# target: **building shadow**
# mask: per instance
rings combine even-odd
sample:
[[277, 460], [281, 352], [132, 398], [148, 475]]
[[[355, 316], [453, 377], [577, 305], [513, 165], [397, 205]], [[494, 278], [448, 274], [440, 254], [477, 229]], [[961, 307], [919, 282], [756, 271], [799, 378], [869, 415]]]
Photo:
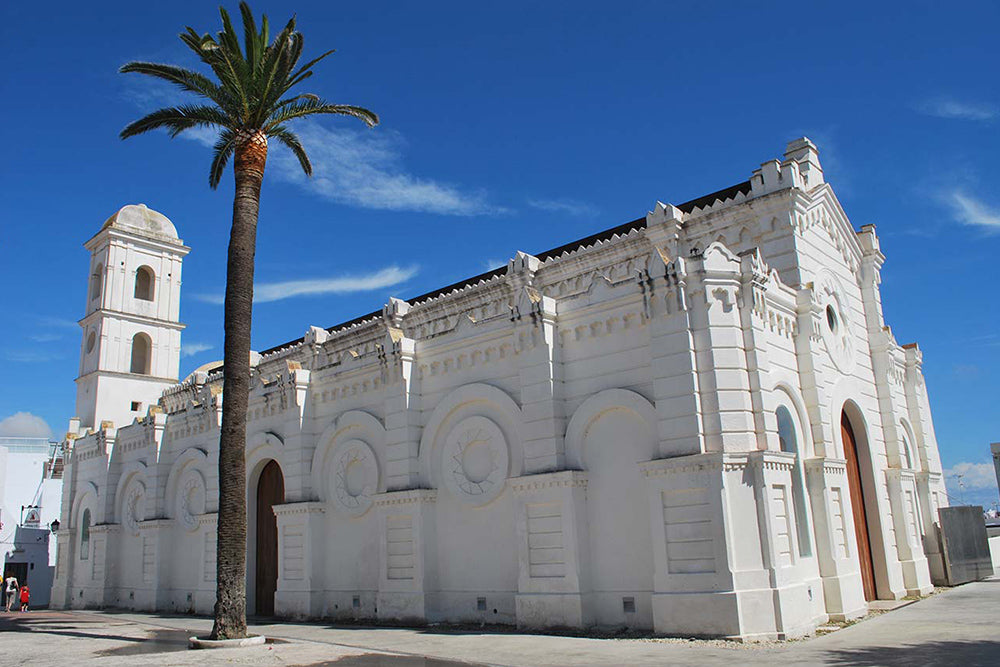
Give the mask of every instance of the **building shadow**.
[[823, 657], [826, 665], [854, 666], [911, 667], [994, 667], [1000, 663], [1000, 640], [978, 640], [976, 641], [940, 641], [892, 647], [867, 647], [835, 650], [825, 653]]

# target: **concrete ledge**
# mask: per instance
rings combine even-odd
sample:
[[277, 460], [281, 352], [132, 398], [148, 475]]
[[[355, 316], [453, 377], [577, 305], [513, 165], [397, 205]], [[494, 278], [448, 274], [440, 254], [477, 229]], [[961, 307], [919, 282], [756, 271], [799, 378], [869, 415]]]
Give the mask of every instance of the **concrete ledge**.
[[264, 645], [267, 639], [262, 635], [253, 635], [240, 639], [218, 640], [213, 640], [206, 638], [201, 638], [193, 636], [189, 638], [189, 649], [216, 649], [239, 648]]

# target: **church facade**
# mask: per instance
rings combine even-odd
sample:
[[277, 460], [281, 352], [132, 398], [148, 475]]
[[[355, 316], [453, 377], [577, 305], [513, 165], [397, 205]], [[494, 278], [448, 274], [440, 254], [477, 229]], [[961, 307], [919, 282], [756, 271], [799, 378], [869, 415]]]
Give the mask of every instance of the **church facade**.
[[[745, 182], [679, 206], [659, 203], [643, 218], [537, 255], [518, 252], [506, 266], [413, 299], [390, 299], [381, 310], [330, 328], [310, 327], [303, 337], [255, 356], [248, 426], [248, 611], [264, 615], [397, 621], [502, 623], [529, 628], [627, 627], [670, 635], [784, 638], [810, 633], [819, 623], [865, 614], [867, 601], [927, 593], [944, 575], [936, 525], [938, 508], [947, 503], [918, 347], [899, 344], [883, 319], [879, 283], [884, 258], [873, 226], [854, 229], [824, 177], [816, 146], [804, 138], [790, 143], [782, 159], [765, 162]], [[223, 397], [221, 369], [198, 370], [179, 383], [181, 261], [187, 251], [169, 220], [143, 206], [119, 210], [90, 242], [92, 277], [84, 320], [77, 412], [70, 429], [53, 604], [62, 608], [99, 607], [210, 613], [214, 603], [218, 437]]]

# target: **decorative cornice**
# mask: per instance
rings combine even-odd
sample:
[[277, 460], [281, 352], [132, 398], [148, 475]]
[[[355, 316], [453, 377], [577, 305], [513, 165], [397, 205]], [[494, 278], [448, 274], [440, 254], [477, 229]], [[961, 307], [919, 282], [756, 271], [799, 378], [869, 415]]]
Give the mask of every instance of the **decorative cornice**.
[[776, 470], [787, 471], [791, 470], [794, 466], [796, 458], [796, 454], [780, 451], [763, 450], [748, 453], [748, 464], [766, 470]]
[[588, 475], [587, 471], [571, 470], [535, 474], [512, 478], [508, 480], [514, 492], [518, 494], [550, 488], [566, 488], [573, 487], [586, 488], [588, 481]]
[[827, 475], [841, 475], [846, 474], [846, 460], [842, 459], [825, 457], [814, 457], [804, 461], [805, 468], [809, 472], [817, 471]]
[[289, 503], [273, 506], [273, 510], [276, 516], [284, 516], [304, 514], [321, 514], [325, 512], [326, 508], [326, 504], [322, 502], [312, 501], [304, 501], [306, 502]]
[[727, 472], [742, 470], [748, 465], [748, 453], [731, 453], [713, 452], [688, 455], [655, 460], [639, 463], [640, 470], [647, 477], [665, 476], [670, 474], [696, 472], [723, 471]]
[[171, 527], [176, 523], [174, 519], [168, 518], [160, 518], [156, 519], [151, 519], [138, 522], [139, 531], [145, 531]]
[[121, 532], [122, 526], [119, 524], [99, 524], [91, 526], [90, 531], [91, 534], [116, 534]]
[[388, 506], [412, 504], [425, 503], [435, 503], [437, 496], [437, 489], [408, 489], [383, 493], [372, 496], [376, 506]]
[[217, 525], [218, 521], [218, 513], [206, 513], [196, 516], [199, 526]]

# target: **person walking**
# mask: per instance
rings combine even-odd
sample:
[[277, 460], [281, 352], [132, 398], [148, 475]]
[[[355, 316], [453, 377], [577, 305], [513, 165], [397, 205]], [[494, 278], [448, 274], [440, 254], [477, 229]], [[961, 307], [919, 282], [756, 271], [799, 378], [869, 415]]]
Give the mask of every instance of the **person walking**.
[[6, 596], [6, 611], [10, 612], [14, 604], [15, 598], [19, 587], [17, 579], [12, 573], [4, 582], [5, 586], [4, 589]]
[[20, 612], [27, 612], [29, 604], [30, 596], [30, 590], [27, 583], [20, 588], [20, 599], [21, 605]]

